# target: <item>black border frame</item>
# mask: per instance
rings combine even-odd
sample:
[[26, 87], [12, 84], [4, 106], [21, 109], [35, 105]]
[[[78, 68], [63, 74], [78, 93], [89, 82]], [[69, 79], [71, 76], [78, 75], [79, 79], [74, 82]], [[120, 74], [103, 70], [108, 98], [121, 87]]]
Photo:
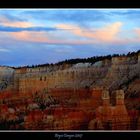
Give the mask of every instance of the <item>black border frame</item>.
[[[1, 9], [10, 8], [10, 9], [15, 8], [140, 8], [140, 5], [138, 0], [131, 0], [133, 1], [127, 0], [75, 0], [29, 0], [0, 0], [0, 7]], [[125, 140], [140, 139], [140, 131], [138, 132], [113, 132], [88, 132], [79, 132], [81, 131], [75, 132], [76, 131], [68, 132], [63, 131], [59, 132], [53, 132], [55, 131], [49, 132], [29, 132], [31, 131], [26, 132], [22, 131], [23, 132], [15, 132], [1, 131], [0, 134], [0, 138], [9, 139], [21, 139], [21, 138], [25, 140], [27, 139], [36, 140], [44, 140], [48, 139], [48, 140], [52, 139], [57, 140], [59, 139], [55, 137], [55, 134], [60, 134], [62, 135], [67, 134], [72, 135], [79, 134], [83, 134], [82, 137], [83, 138], [76, 138], [79, 139], [84, 139], [88, 140], [93, 139], [98, 140], [102, 139], [107, 140], [121, 140], [119, 139]], [[64, 137], [59, 140], [64, 139], [69, 139]]]
[[140, 8], [140, 4], [139, 0], [0, 0], [0, 8]]

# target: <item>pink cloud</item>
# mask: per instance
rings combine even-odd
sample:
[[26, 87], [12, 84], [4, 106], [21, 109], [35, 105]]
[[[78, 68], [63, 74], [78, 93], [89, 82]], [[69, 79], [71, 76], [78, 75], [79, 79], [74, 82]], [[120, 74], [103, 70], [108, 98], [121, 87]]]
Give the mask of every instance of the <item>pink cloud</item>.
[[137, 28], [134, 30], [137, 37], [140, 38], [140, 28]]
[[[87, 44], [93, 44], [98, 43], [96, 44], [102, 43], [100, 44], [107, 43], [108, 45], [111, 44], [118, 44], [122, 45], [131, 44], [140, 43], [140, 28], [138, 28], [134, 30], [124, 31], [126, 30], [121, 30], [121, 28], [123, 24], [122, 22], [116, 22], [114, 23], [101, 28], [92, 30], [93, 29], [86, 29], [78, 26], [67, 24], [60, 24], [55, 27], [57, 27], [63, 29], [67, 29], [67, 31], [73, 33], [73, 34], [78, 36], [85, 37], [87, 40]], [[130, 37], [127, 37], [127, 33], [128, 34], [135, 34]], [[121, 34], [122, 32], [125, 36], [121, 37], [120, 35], [119, 37], [119, 33]]]
[[49, 33], [45, 32], [41, 31], [43, 32], [28, 31], [24, 31], [20, 32], [12, 32], [8, 34], [11, 35], [12, 38], [18, 40], [32, 42], [46, 43], [55, 44], [64, 44], [79, 45], [89, 44], [94, 43], [90, 41], [86, 42], [88, 41], [70, 40], [56, 39], [56, 37], [54, 38], [53, 39], [52, 35], [50, 39]]
[[5, 17], [6, 16], [1, 16], [0, 19], [0, 25], [12, 27], [24, 27], [22, 28], [30, 27], [34, 26], [32, 23], [23, 21], [12, 21]]
[[117, 35], [120, 31], [120, 27], [121, 29], [122, 23], [120, 22], [116, 22], [114, 23], [101, 28], [93, 30], [86, 29], [78, 26], [67, 24], [62, 24], [56, 25], [57, 28], [66, 29], [76, 35], [90, 39], [95, 39], [99, 41], [110, 42], [111, 42], [117, 38]]
[[48, 40], [47, 36], [45, 32], [40, 32], [32, 31], [28, 32], [30, 31], [22, 31], [20, 32], [13, 32], [9, 33], [14, 39], [19, 40], [25, 41], [36, 42], [47, 42]]
[[[14, 39], [19, 40], [33, 42], [38, 42], [54, 44], [63, 44], [80, 45], [93, 44], [97, 43], [106, 42], [106, 43], [111, 42], [115, 40], [122, 24], [123, 23], [117, 22], [102, 28], [94, 30], [94, 31], [92, 30], [81, 28], [78, 26], [76, 26], [68, 24], [60, 24], [55, 27], [62, 29], [67, 29], [62, 31], [64, 31], [63, 33], [64, 35], [67, 34], [66, 37], [68, 38], [64, 39], [63, 40], [63, 36], [60, 37], [60, 34], [52, 34], [49, 33], [44, 31], [41, 32], [29, 31], [15, 32], [9, 33]], [[80, 39], [80, 40], [76, 38], [74, 39], [69, 38], [69, 32], [70, 32], [74, 35], [75, 35], [79, 36], [83, 38], [83, 37], [86, 39]]]
[[[132, 33], [136, 34], [137, 38], [133, 37], [128, 38], [124, 36], [123, 38], [120, 37], [118, 33], [119, 33], [123, 32], [125, 35], [125, 31], [121, 30], [122, 23], [120, 22], [116, 22], [114, 23], [101, 28], [93, 30], [89, 29], [81, 28], [78, 26], [71, 25], [65, 24], [61, 24], [57, 25], [57, 28], [66, 29], [68, 30], [63, 30], [63, 33], [59, 34], [59, 32], [56, 33], [56, 32], [51, 33], [44, 31], [39, 32], [35, 31], [30, 31], [12, 32], [7, 34], [13, 38], [13, 39], [31, 42], [47, 43], [52, 44], [57, 44], [76, 45], [85, 45], [90, 44], [88, 45], [95, 44], [102, 44], [107, 43], [108, 45], [111, 44], [122, 44], [135, 43], [139, 43], [140, 41], [140, 31], [139, 27], [138, 29], [127, 32], [128, 33]], [[72, 33], [72, 35], [75, 35], [79, 37], [83, 37], [80, 39], [75, 38], [77, 37], [70, 38], [68, 33]], [[65, 35], [65, 39], [64, 40], [63, 35]], [[83, 39], [84, 38], [86, 39]]]
[[[129, 44], [133, 44], [134, 45], [140, 43], [140, 28], [135, 28], [137, 29], [133, 29], [128, 31], [127, 32], [123, 31], [124, 34], [125, 32], [126, 36], [124, 37], [120, 37], [115, 39], [114, 40], [112, 43], [124, 45]], [[128, 35], [129, 35], [131, 36], [127, 36]]]

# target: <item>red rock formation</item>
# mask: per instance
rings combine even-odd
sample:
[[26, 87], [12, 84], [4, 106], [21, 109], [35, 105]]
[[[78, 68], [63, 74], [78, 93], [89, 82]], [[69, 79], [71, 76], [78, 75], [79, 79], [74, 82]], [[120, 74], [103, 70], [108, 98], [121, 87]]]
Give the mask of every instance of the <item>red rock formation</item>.
[[[121, 130], [128, 130], [130, 127], [130, 118], [126, 109], [124, 102], [124, 95], [123, 90], [117, 90], [116, 93], [116, 106], [112, 106], [110, 105], [110, 101], [109, 92], [107, 91], [103, 91], [103, 97], [102, 95], [103, 105], [97, 108], [96, 113], [96, 119], [93, 120], [89, 125], [89, 129], [101, 129], [101, 126], [103, 126], [102, 130], [103, 129]], [[100, 122], [100, 128], [95, 127], [95, 124], [98, 122]]]
[[8, 112], [8, 106], [5, 104], [1, 105], [0, 106], [0, 112], [3, 113]]
[[54, 118], [59, 119], [63, 117], [64, 117], [64, 113], [65, 113], [63, 108], [62, 107], [58, 107], [54, 109], [54, 114], [53, 112]]

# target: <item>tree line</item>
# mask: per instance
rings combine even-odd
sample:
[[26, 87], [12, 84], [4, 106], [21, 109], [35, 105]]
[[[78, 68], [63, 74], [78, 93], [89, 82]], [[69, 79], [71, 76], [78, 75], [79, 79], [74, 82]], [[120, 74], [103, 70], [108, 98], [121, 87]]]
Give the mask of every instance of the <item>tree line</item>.
[[102, 56], [96, 56], [85, 58], [80, 58], [68, 59], [55, 63], [50, 63], [50, 64], [48, 63], [36, 65], [34, 65], [28, 66], [30, 65], [18, 67], [12, 67], [15, 68], [34, 68], [38, 67], [51, 66], [58, 66], [66, 64], [71, 64], [71, 65], [79, 63], [89, 63], [93, 64], [98, 61], [101, 61], [105, 59], [111, 60], [112, 58], [112, 57], [127, 56], [131, 57], [134, 56], [138, 55], [140, 52], [140, 50], [136, 51], [138, 52], [129, 52], [126, 54], [117, 54]]

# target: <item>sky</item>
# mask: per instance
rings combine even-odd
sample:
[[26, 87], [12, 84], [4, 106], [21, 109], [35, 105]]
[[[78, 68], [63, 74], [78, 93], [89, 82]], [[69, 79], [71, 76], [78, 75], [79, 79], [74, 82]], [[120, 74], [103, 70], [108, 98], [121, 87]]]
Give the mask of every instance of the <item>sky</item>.
[[0, 9], [0, 65], [13, 66], [17, 66], [32, 65], [48, 63], [55, 63], [66, 59], [77, 58], [85, 58], [94, 56], [98, 56], [112, 54], [125, 54], [129, 52], [140, 50], [140, 9]]

